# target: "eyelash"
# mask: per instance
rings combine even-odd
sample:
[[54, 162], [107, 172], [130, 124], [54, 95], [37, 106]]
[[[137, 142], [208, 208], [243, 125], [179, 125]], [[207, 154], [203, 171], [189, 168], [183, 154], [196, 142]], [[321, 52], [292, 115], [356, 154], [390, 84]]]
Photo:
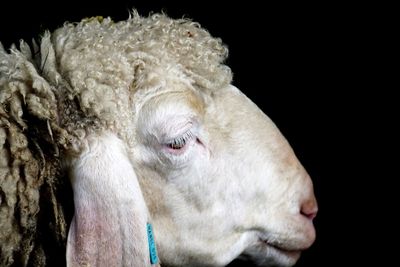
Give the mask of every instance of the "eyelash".
[[190, 131], [187, 132], [181, 136], [172, 140], [172, 141], [166, 144], [168, 148], [175, 150], [180, 150], [184, 148], [188, 141], [192, 139], [194, 136], [192, 132]]

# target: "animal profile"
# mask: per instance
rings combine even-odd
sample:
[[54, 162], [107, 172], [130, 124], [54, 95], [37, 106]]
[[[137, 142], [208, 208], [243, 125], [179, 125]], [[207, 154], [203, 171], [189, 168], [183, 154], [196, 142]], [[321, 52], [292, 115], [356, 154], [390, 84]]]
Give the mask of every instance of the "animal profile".
[[[49, 266], [48, 252], [51, 246], [43, 242], [43, 226], [50, 222], [59, 250], [65, 249], [66, 266], [225, 266], [237, 258], [245, 258], [259, 266], [294, 266], [302, 251], [310, 247], [316, 238], [312, 220], [318, 211], [311, 180], [286, 140], [272, 121], [232, 83], [232, 72], [224, 62], [228, 55], [227, 47], [197, 23], [187, 19], [173, 19], [164, 14], [154, 14], [144, 18], [134, 11], [126, 21], [115, 22], [108, 18], [89, 18], [77, 23], [68, 23], [53, 32], [45, 32], [39, 43], [28, 44], [24, 41], [8, 50], [0, 48], [0, 265]], [[73, 203], [73, 217], [69, 219], [61, 201]], [[64, 193], [69, 184], [73, 192], [69, 195]]]

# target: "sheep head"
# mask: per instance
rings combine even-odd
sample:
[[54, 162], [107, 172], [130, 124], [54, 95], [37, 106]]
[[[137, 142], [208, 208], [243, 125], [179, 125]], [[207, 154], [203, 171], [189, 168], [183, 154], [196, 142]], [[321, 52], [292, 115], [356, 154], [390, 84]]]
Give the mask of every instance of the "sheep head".
[[[98, 135], [110, 134], [119, 138], [125, 146], [134, 174], [139, 184], [154, 227], [161, 262], [169, 266], [223, 266], [240, 256], [247, 257], [261, 266], [291, 266], [298, 260], [301, 251], [307, 249], [314, 241], [315, 233], [312, 221], [317, 209], [310, 178], [296, 157], [288, 143], [270, 119], [238, 89], [231, 85], [231, 72], [222, 62], [227, 55], [227, 50], [218, 39], [213, 38], [195, 23], [183, 20], [173, 20], [163, 15], [155, 15], [145, 19], [135, 14], [131, 20], [115, 24], [109, 21], [88, 21], [74, 26], [68, 25], [56, 32], [52, 39], [61, 75], [71, 87], [70, 92], [78, 99], [85, 118], [92, 117], [99, 121], [92, 131], [86, 127], [80, 140], [85, 140], [90, 130]], [[61, 116], [62, 125], [70, 132], [76, 132], [76, 119], [70, 116]], [[118, 190], [126, 193], [127, 183], [120, 183]], [[108, 179], [118, 180], [117, 176]]]
[[[134, 11], [132, 17], [116, 24], [109, 19], [88, 19], [76, 24], [68, 24], [51, 34], [45, 34], [41, 42], [40, 55], [33, 59], [23, 43], [20, 52], [14, 49], [14, 55], [4, 55], [5, 62], [19, 61], [18, 69], [32, 86], [21, 86], [25, 94], [39, 98], [27, 110], [40, 119], [48, 121], [48, 127], [53, 130], [55, 141], [61, 149], [60, 155], [69, 174], [74, 192], [75, 215], [70, 228], [68, 240], [67, 259], [69, 265], [136, 266], [150, 265], [146, 231], [146, 223], [153, 223], [161, 263], [167, 266], [223, 266], [239, 257], [245, 257], [261, 266], [293, 266], [298, 259], [301, 252], [311, 246], [316, 236], [312, 221], [318, 210], [311, 180], [285, 139], [271, 120], [237, 88], [231, 85], [231, 71], [223, 62], [227, 55], [226, 47], [197, 24], [187, 20], [173, 20], [159, 13], [143, 19]], [[47, 108], [39, 103], [48, 103]]]

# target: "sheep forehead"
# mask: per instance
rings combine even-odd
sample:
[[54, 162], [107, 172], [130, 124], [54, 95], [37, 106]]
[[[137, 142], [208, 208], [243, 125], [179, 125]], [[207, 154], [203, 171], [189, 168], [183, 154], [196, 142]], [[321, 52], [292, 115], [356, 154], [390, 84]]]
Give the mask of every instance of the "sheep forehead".
[[[135, 92], [133, 97], [135, 100], [133, 103], [133, 109], [135, 114], [134, 123], [136, 126], [140, 117], [145, 117], [146, 122], [150, 118], [160, 119], [165, 112], [169, 113], [170, 115], [177, 114], [195, 114], [199, 116], [204, 113], [204, 102], [202, 97], [202, 92], [191, 85], [189, 80], [172, 75], [170, 76], [166, 75], [160, 79], [160, 82], [152, 88], [142, 88]], [[142, 112], [146, 116], [140, 116]]]

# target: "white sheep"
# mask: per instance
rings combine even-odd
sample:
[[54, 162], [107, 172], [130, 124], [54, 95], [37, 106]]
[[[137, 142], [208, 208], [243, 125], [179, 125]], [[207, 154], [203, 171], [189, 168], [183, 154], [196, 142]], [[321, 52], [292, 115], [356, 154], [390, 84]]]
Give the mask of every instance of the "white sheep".
[[196, 23], [184, 19], [174, 20], [161, 13], [142, 18], [135, 10], [127, 21], [115, 22], [108, 18], [85, 19], [78, 23], [68, 23], [53, 33], [44, 34], [39, 47], [33, 44], [33, 53], [26, 43], [21, 42], [19, 51], [14, 46], [9, 54], [0, 46], [0, 216], [0, 265], [12, 265], [16, 255], [22, 255], [21, 265], [27, 265], [30, 258], [37, 257], [38, 266], [46, 264], [36, 233], [40, 203], [51, 202], [59, 219], [56, 224], [60, 232], [60, 242], [66, 242], [66, 227], [62, 210], [57, 204], [56, 194], [50, 193], [51, 199], [42, 198], [38, 191], [47, 183], [52, 190], [56, 190], [55, 181], [62, 180], [63, 173], [68, 173], [72, 185], [75, 213], [69, 229], [66, 251], [67, 266], [149, 266], [157, 263], [149, 250], [147, 228], [149, 223], [153, 224], [160, 262], [168, 266], [224, 266], [236, 258], [245, 257], [261, 266], [292, 266], [316, 238], [312, 220], [318, 211], [311, 180], [297, 159], [288, 143], [270, 119], [238, 89], [231, 85], [232, 76], [229, 68], [223, 64], [228, 52], [224, 45]]

